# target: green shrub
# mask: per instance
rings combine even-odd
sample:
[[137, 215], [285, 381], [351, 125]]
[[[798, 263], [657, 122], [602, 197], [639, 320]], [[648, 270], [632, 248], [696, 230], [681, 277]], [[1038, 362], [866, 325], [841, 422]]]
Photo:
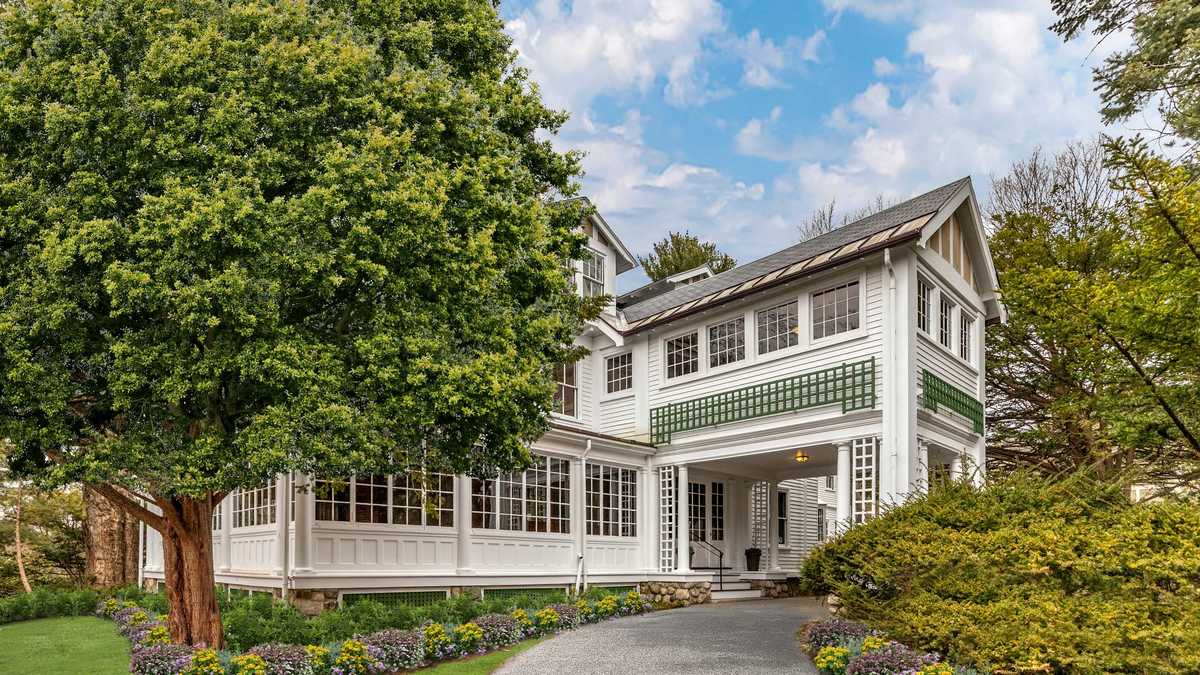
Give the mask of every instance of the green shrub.
[[855, 528], [813, 552], [801, 572], [810, 591], [837, 593], [848, 617], [861, 619], [913, 648], [943, 652], [952, 662], [984, 670], [1029, 671], [1041, 669], [1065, 673], [1171, 673], [1200, 671], [1200, 546], [1200, 505], [1190, 501], [1131, 504], [1120, 488], [1079, 475], [1058, 481], [1018, 474], [979, 489], [966, 482], [951, 483]]

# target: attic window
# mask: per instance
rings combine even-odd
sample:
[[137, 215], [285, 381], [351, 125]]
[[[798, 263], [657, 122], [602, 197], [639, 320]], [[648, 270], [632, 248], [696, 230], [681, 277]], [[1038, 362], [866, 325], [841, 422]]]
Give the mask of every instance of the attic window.
[[581, 273], [583, 278], [582, 291], [584, 297], [593, 297], [605, 295], [605, 255], [589, 248], [581, 262]]

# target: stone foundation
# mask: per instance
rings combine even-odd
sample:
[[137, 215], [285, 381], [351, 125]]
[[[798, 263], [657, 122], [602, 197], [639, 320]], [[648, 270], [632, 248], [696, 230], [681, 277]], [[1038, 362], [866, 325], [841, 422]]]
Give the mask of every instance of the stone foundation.
[[304, 615], [313, 616], [338, 607], [338, 589], [295, 589], [290, 592], [290, 599], [293, 605]]
[[751, 588], [763, 591], [763, 597], [768, 598], [785, 598], [798, 597], [802, 595], [799, 578], [793, 577], [786, 579], [779, 579], [775, 580], [767, 579], [752, 579], [746, 580], [751, 586]]
[[683, 606], [707, 603], [711, 601], [711, 581], [688, 582], [651, 581], [653, 582], [641, 582], [639, 590], [645, 599], [656, 605]]

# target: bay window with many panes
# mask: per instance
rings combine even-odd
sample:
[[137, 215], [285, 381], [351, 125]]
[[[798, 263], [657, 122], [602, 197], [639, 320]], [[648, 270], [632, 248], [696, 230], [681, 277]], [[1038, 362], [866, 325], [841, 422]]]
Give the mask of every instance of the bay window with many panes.
[[503, 473], [491, 479], [472, 478], [472, 527], [478, 529], [565, 534], [570, 533], [570, 462], [566, 459], [537, 455], [533, 455], [533, 467], [523, 471]]
[[313, 481], [313, 495], [316, 521], [438, 527], [454, 527], [454, 476], [450, 474], [413, 472], [404, 475], [362, 474], [347, 478], [319, 478]]

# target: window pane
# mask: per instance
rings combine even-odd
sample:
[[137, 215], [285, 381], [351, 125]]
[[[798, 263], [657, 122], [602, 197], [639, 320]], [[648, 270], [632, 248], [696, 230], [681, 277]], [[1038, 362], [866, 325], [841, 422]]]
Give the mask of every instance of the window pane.
[[693, 373], [698, 370], [698, 334], [694, 332], [665, 341], [667, 378], [673, 378]]
[[768, 309], [759, 311], [757, 315], [758, 333], [758, 353], [763, 354], [798, 345], [798, 301], [792, 301]]
[[742, 360], [745, 356], [744, 331], [744, 317], [738, 318], [708, 327], [710, 367], [717, 367]]
[[339, 522], [350, 522], [350, 479], [315, 479], [314, 484], [315, 516], [317, 520]]
[[497, 490], [496, 481], [472, 478], [472, 527], [480, 529], [496, 529], [496, 494]]
[[860, 324], [859, 282], [855, 281], [812, 294], [813, 340], [859, 329]]
[[576, 416], [577, 406], [578, 388], [576, 382], [576, 363], [555, 365], [554, 373], [556, 388], [553, 401], [552, 410], [561, 414], [572, 417]]
[[606, 392], [611, 393], [632, 389], [632, 353], [627, 353], [611, 357], [606, 359]]

